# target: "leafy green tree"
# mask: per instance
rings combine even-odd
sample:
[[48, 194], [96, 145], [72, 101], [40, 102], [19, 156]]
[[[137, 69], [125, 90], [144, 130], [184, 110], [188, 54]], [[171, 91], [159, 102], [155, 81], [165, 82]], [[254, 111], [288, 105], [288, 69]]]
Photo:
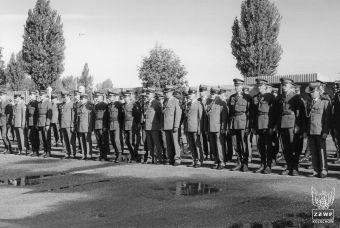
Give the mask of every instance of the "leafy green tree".
[[0, 48], [0, 85], [2, 85], [6, 83], [5, 67], [5, 64], [3, 60], [2, 59], [3, 57], [2, 52], [3, 48], [1, 46]]
[[62, 88], [67, 91], [72, 91], [76, 89], [76, 82], [77, 78], [72, 76], [66, 76], [61, 79]]
[[107, 79], [103, 81], [104, 82], [98, 83], [96, 85], [96, 89], [99, 90], [108, 90], [113, 88], [113, 86], [114, 88], [113, 83], [111, 79]]
[[188, 84], [185, 78], [187, 72], [185, 68], [182, 64], [180, 60], [174, 53], [171, 49], [165, 49], [158, 45], [156, 45], [150, 52], [149, 56], [143, 58], [142, 63], [138, 70], [139, 72], [139, 77], [144, 85], [151, 86], [157, 88], [161, 88], [167, 85], [172, 85], [177, 88], [182, 89]]
[[61, 22], [61, 17], [57, 13], [57, 12], [50, 7], [50, 1], [46, 0], [37, 0], [35, 8], [28, 11], [28, 16], [25, 27], [23, 38], [24, 38], [22, 51], [23, 53], [23, 57], [26, 72], [31, 76], [31, 78], [37, 85], [41, 89], [45, 89], [60, 77], [61, 74], [64, 70], [63, 59], [64, 61], [65, 40], [63, 34], [63, 26]]
[[29, 79], [28, 78], [24, 70], [23, 62], [22, 57], [22, 53], [20, 52], [15, 56], [14, 52], [12, 54], [6, 69], [6, 81], [9, 85], [10, 88], [15, 91], [19, 91], [29, 89], [28, 84]]
[[89, 70], [88, 63], [85, 63], [82, 73], [82, 74], [79, 79], [79, 81], [78, 79], [79, 85], [77, 86], [81, 85], [85, 87], [85, 91], [88, 92], [89, 92], [93, 85], [93, 76], [90, 75]]
[[282, 54], [282, 49], [277, 40], [279, 32], [281, 17], [277, 8], [274, 3], [272, 3], [268, 0], [243, 0], [241, 7], [241, 15], [240, 20], [236, 18], [232, 27], [232, 42], [231, 40], [232, 53], [235, 57], [237, 61], [236, 66], [244, 77], [254, 77], [264, 75], [271, 76], [275, 74]]

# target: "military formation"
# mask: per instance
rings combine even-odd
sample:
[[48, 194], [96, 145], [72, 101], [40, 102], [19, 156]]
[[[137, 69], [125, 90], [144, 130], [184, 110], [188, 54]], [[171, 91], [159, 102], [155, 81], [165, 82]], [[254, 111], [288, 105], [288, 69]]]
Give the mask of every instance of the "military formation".
[[[281, 78], [280, 91], [265, 80], [257, 78], [255, 87], [256, 93], [253, 97], [249, 93], [249, 87], [240, 79], [234, 79], [235, 93], [229, 96], [226, 89], [200, 85], [198, 89], [190, 87], [187, 91], [180, 93], [171, 86], [166, 86], [162, 91], [151, 88], [143, 88], [143, 92], [110, 90], [106, 94], [99, 92], [93, 93], [94, 99], [89, 99], [88, 94], [79, 91], [63, 92], [59, 95], [36, 90], [30, 91], [29, 102], [25, 104], [25, 98], [19, 94], [14, 94], [14, 100], [10, 103], [5, 91], [0, 91], [0, 130], [5, 149], [4, 153], [14, 153], [7, 133], [11, 131], [17, 142], [17, 154], [50, 157], [52, 144], [63, 148], [65, 159], [93, 159], [93, 140], [95, 135], [96, 147], [99, 151], [98, 161], [122, 162], [124, 155], [127, 161], [149, 164], [181, 165], [181, 154], [183, 150], [183, 137], [185, 137], [192, 159], [191, 167], [200, 168], [208, 159], [213, 161], [213, 169], [222, 170], [228, 168], [227, 163], [232, 161], [234, 154], [237, 158], [237, 165], [231, 168], [235, 171], [248, 172], [248, 163], [252, 161], [252, 143], [255, 137], [261, 165], [254, 171], [258, 173], [269, 174], [278, 160], [285, 160], [286, 165], [281, 174], [298, 176], [300, 163], [312, 160], [313, 172], [311, 176], [323, 178], [328, 175], [327, 162], [326, 137], [330, 134], [337, 148], [336, 163], [340, 163], [339, 149], [340, 135], [340, 82], [335, 82], [333, 98], [324, 92], [326, 84], [320, 81], [310, 82], [305, 91], [310, 97], [304, 100], [300, 94], [301, 87], [288, 78]], [[110, 148], [114, 149], [114, 156], [108, 156], [111, 152]]]

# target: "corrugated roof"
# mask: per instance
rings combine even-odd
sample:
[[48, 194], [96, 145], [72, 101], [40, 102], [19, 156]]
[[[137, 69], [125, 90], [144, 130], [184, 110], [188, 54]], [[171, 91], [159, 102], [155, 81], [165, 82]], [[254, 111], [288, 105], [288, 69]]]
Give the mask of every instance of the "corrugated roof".
[[315, 81], [319, 78], [318, 77], [317, 73], [312, 73], [308, 74], [301, 74], [283, 75], [268, 76], [250, 77], [245, 79], [245, 83], [248, 85], [251, 85], [256, 83], [255, 80], [257, 78], [265, 79], [266, 80], [270, 83], [273, 84], [279, 84], [280, 82], [280, 78], [287, 78], [291, 79], [296, 83], [308, 83], [314, 81]]

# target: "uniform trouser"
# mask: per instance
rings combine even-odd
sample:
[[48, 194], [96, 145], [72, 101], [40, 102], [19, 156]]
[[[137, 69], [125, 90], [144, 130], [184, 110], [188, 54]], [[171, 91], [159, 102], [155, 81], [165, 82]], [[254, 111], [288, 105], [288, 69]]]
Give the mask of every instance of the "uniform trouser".
[[270, 150], [270, 142], [271, 142], [269, 134], [268, 129], [260, 129], [256, 131], [258, 132], [257, 142], [257, 146], [261, 157], [261, 166], [262, 164], [265, 168], [267, 167], [271, 167], [272, 159], [273, 155], [273, 151]]
[[124, 152], [124, 132], [123, 128], [124, 130], [124, 125], [120, 125], [119, 138], [120, 139], [121, 151]]
[[163, 160], [162, 159], [162, 149], [160, 141], [160, 131], [156, 130], [146, 130], [146, 138], [148, 147], [150, 154], [149, 156], [148, 154], [148, 159], [151, 159], [155, 157], [156, 155], [156, 159], [159, 161]]
[[71, 144], [71, 140], [72, 136], [71, 136], [72, 134], [70, 128], [61, 128], [64, 144], [64, 147], [66, 150], [67, 155], [70, 156], [72, 151], [74, 156], [76, 155], [76, 151], [73, 151], [73, 146]]
[[232, 137], [232, 142], [234, 149], [237, 153], [241, 164], [244, 164], [248, 165], [248, 158], [249, 156], [248, 152], [250, 152], [246, 149], [247, 145], [247, 138], [245, 135], [245, 130], [241, 129], [234, 129], [236, 130], [231, 130], [230, 133]]
[[108, 147], [108, 132], [101, 129], [96, 129], [95, 132], [96, 137], [100, 153], [100, 154], [99, 158], [106, 159], [107, 159]]
[[11, 152], [12, 150], [11, 146], [7, 133], [7, 126], [5, 125], [1, 126], [0, 127], [1, 134], [5, 148]]
[[336, 135], [339, 134], [335, 131], [333, 130], [335, 129], [331, 129], [330, 134], [331, 132], [332, 139], [335, 145], [336, 150], [339, 154], [340, 153], [339, 142], [339, 136]]
[[163, 159], [167, 159], [167, 150], [166, 139], [166, 135], [164, 130], [161, 130], [160, 133], [160, 141], [162, 149], [162, 153]]
[[131, 156], [135, 158], [136, 156], [135, 152], [131, 144], [132, 140], [132, 130], [124, 130], [125, 142], [126, 145]]
[[312, 164], [314, 171], [318, 172], [318, 173], [324, 170], [327, 170], [327, 154], [325, 149], [324, 151], [324, 145], [326, 142], [327, 141], [321, 137], [323, 136], [319, 135], [311, 135], [309, 136], [308, 136], [311, 154], [312, 154]]
[[208, 140], [208, 136], [207, 132], [203, 131], [201, 131], [200, 138], [201, 148], [203, 149], [204, 153], [204, 154], [207, 158], [209, 155], [209, 149]]
[[51, 130], [49, 126], [47, 130], [47, 127], [38, 127], [39, 135], [40, 140], [41, 138], [43, 145], [45, 154], [46, 153], [50, 153], [51, 151], [51, 143], [50, 132]]
[[[59, 124], [57, 123], [52, 123], [50, 124], [51, 130], [52, 132], [53, 130], [54, 140], [55, 138], [55, 143], [57, 143], [61, 137], [59, 136], [60, 132], [61, 132], [59, 128]], [[51, 138], [51, 134], [49, 137]]]
[[18, 145], [19, 152], [20, 151], [21, 151], [25, 149], [24, 131], [24, 129], [20, 127], [15, 127], [15, 132]]
[[71, 135], [71, 142], [73, 153], [76, 154], [77, 150], [76, 144], [76, 140], [78, 140], [79, 148], [82, 151], [80, 139], [79, 133], [75, 130], [74, 130]]
[[87, 158], [87, 157], [92, 155], [92, 143], [91, 134], [93, 132], [81, 132], [77, 133], [79, 134], [81, 146], [83, 158]]
[[233, 152], [232, 136], [231, 135], [229, 131], [228, 134], [227, 132], [225, 139], [226, 137], [227, 151], [227, 157], [226, 161], [230, 161], [232, 160]]
[[40, 141], [39, 140], [39, 133], [37, 128], [32, 126], [28, 127], [28, 133], [27, 131], [28, 136], [32, 149], [33, 152], [38, 152], [39, 150]]
[[189, 148], [192, 153], [194, 164], [202, 164], [203, 162], [204, 157], [203, 156], [203, 151], [200, 146], [201, 142], [200, 141], [200, 135], [197, 134], [197, 132], [187, 132], [186, 134], [189, 147]]
[[180, 160], [180, 147], [178, 141], [178, 131], [174, 132], [172, 131], [174, 130], [164, 130], [165, 132], [166, 140], [167, 152], [167, 156], [171, 163], [177, 160]]
[[122, 152], [121, 148], [120, 137], [120, 129], [115, 129], [117, 130], [110, 130], [109, 134], [111, 143], [114, 149], [116, 154], [118, 154]]
[[211, 151], [210, 151], [214, 157], [215, 163], [216, 164], [222, 164], [223, 166], [224, 162], [222, 150], [221, 140], [221, 136], [220, 132], [209, 132], [208, 134], [209, 138], [210, 146]]
[[24, 130], [24, 141], [26, 149], [29, 150], [30, 148], [30, 146], [28, 136], [28, 128], [26, 127], [22, 130]]
[[135, 123], [133, 124], [132, 133], [132, 145], [134, 149], [135, 152], [138, 153], [139, 146], [141, 141], [141, 125], [137, 123]]
[[267, 148], [270, 152], [272, 156], [272, 160], [275, 160], [277, 155], [279, 152], [279, 138], [277, 132], [273, 132], [273, 134], [269, 136], [268, 148]]
[[299, 159], [299, 155], [300, 157], [301, 150], [298, 150], [297, 142], [299, 142], [299, 141], [302, 136], [301, 134], [294, 134], [294, 128], [286, 128], [280, 130], [280, 135], [283, 149], [283, 153], [287, 164], [287, 169], [289, 170], [294, 169], [298, 170]]
[[249, 132], [251, 133], [245, 135], [246, 142], [246, 146], [247, 154], [250, 156], [252, 156], [252, 142], [253, 136], [254, 136], [252, 132]]
[[333, 134], [336, 142], [338, 143], [338, 147], [337, 148], [339, 154], [340, 152], [340, 127], [339, 129], [333, 128], [335, 129], [332, 129]]

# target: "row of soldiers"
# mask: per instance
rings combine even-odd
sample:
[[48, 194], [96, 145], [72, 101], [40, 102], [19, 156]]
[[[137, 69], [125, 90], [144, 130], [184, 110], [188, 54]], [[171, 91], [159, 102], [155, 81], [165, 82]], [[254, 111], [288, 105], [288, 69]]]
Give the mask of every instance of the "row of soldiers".
[[[92, 132], [95, 134], [100, 154], [98, 160], [107, 160], [111, 143], [115, 151], [115, 162], [120, 161], [126, 145], [131, 161], [146, 163], [181, 165], [181, 151], [180, 140], [183, 128], [193, 159], [192, 167], [199, 168], [205, 160], [214, 159], [214, 169], [224, 169], [236, 151], [238, 163], [232, 170], [247, 171], [252, 152], [251, 147], [252, 136], [257, 138], [257, 145], [261, 158], [261, 166], [255, 172], [269, 174], [281, 145], [287, 165], [282, 174], [298, 175], [299, 160], [304, 140], [308, 142], [308, 147], [312, 157], [314, 176], [327, 177], [326, 145], [325, 140], [330, 131], [336, 143], [339, 141], [340, 115], [339, 92], [336, 91], [333, 101], [324, 94], [324, 82], [312, 82], [305, 91], [310, 94], [310, 99], [304, 101], [299, 94], [297, 87], [291, 79], [281, 78], [282, 94], [278, 96], [278, 90], [270, 86], [266, 80], [256, 79], [256, 87], [258, 94], [253, 97], [249, 95], [249, 89], [241, 79], [233, 79], [236, 93], [228, 97], [226, 88], [212, 88], [208, 91], [207, 86], [201, 85], [199, 89], [191, 88], [180, 98], [172, 86], [166, 86], [162, 92], [148, 87], [136, 98], [134, 91], [127, 91], [122, 94], [117, 90], [108, 91], [106, 101], [104, 101], [104, 93], [98, 92], [94, 94], [94, 102], [89, 101], [87, 94], [74, 91], [73, 101], [69, 92], [61, 92], [62, 101], [60, 102], [56, 94], [52, 94], [50, 100], [46, 91], [31, 91], [29, 104], [25, 104], [23, 97], [18, 94], [14, 94], [14, 107], [6, 100], [6, 91], [0, 91], [0, 128], [6, 151], [12, 154], [12, 148], [7, 136], [7, 129], [13, 126], [17, 137], [19, 154], [30, 152], [31, 156], [39, 156], [40, 143], [44, 151], [44, 156], [51, 156], [51, 134], [53, 131], [56, 144], [59, 140], [64, 143], [65, 159], [76, 157], [77, 151], [76, 141], [77, 141], [84, 160], [92, 157]], [[145, 155], [138, 154], [140, 144], [144, 144]], [[339, 88], [338, 82], [335, 89]]]

